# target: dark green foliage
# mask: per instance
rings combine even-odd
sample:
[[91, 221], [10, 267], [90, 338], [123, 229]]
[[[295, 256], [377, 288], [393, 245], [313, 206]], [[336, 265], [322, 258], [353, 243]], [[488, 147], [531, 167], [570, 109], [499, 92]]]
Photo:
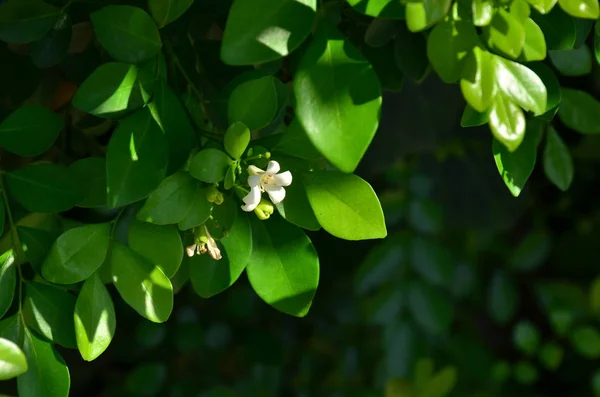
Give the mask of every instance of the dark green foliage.
[[[113, 396], [309, 396], [387, 397], [540, 396], [562, 388], [574, 395], [600, 395], [600, 377], [593, 364], [600, 356], [600, 289], [596, 196], [600, 124], [597, 78], [600, 55], [599, 0], [104, 0], [0, 0], [0, 380], [11, 380], [5, 391], [22, 397]], [[83, 371], [90, 371], [105, 384], [101, 391], [86, 389]], [[124, 376], [99, 368], [99, 357], [128, 368]]]

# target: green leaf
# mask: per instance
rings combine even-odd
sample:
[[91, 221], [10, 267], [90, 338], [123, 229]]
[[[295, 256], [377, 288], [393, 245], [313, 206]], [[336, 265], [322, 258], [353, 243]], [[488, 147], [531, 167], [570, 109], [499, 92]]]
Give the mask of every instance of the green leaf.
[[600, 64], [600, 22], [599, 24], [598, 21], [595, 23], [594, 34], [594, 53], [596, 61]]
[[326, 25], [319, 30], [304, 54], [297, 69], [293, 85], [296, 107], [296, 117], [316, 148], [334, 165], [344, 172], [354, 171], [370, 143], [378, 126], [379, 114], [381, 106], [381, 91], [377, 76], [368, 62], [362, 56], [355, 47], [345, 40], [341, 34], [330, 27]]
[[592, 96], [588, 92], [566, 88], [562, 88], [562, 99], [558, 114], [561, 120], [567, 127], [584, 134], [600, 134], [600, 124], [597, 119], [596, 115], [600, 113], [600, 103]]
[[106, 161], [104, 157], [89, 157], [73, 162], [69, 167], [70, 171], [74, 174], [77, 179], [79, 185], [83, 191], [85, 198], [76, 205], [79, 207], [88, 208], [105, 207], [107, 203]]
[[54, 26], [60, 14], [60, 10], [55, 7], [40, 0], [23, 0], [19, 1], [12, 1], [0, 3], [0, 40], [10, 43], [27, 43], [39, 40]]
[[370, 47], [365, 47], [360, 50], [369, 62], [370, 62], [378, 77], [384, 90], [394, 92], [400, 92], [403, 86], [404, 78], [402, 71], [399, 68], [394, 57], [390, 57], [389, 54], [393, 52], [395, 45], [394, 41], [390, 41], [386, 46], [376, 48]]
[[434, 367], [435, 363], [431, 358], [422, 358], [417, 361], [413, 373], [413, 385], [415, 389], [419, 391], [419, 394], [421, 394], [423, 388], [432, 377], [434, 371]]
[[278, 105], [278, 98], [275, 83], [275, 79], [271, 76], [266, 76], [244, 82], [237, 86], [230, 95], [228, 105], [228, 119], [230, 124], [237, 122], [242, 122], [251, 130], [262, 128], [270, 124], [275, 116]]
[[235, 186], [236, 178], [236, 170], [238, 165], [234, 162], [228, 169], [225, 176], [223, 186], [226, 190], [228, 190]]
[[408, 29], [414, 32], [425, 30], [443, 19], [449, 11], [452, 1], [450, 0], [420, 0], [414, 1], [406, 2], [406, 21]]
[[131, 249], [145, 258], [154, 265], [160, 268], [167, 277], [171, 278], [175, 275], [181, 264], [184, 250], [178, 229], [173, 225], [163, 226], [159, 226], [144, 222], [133, 220], [128, 231], [128, 244]]
[[408, 210], [408, 221], [411, 227], [416, 231], [426, 234], [434, 234], [440, 232], [442, 229], [442, 219], [441, 206], [433, 200], [425, 199], [414, 199], [409, 201]]
[[573, 161], [569, 150], [555, 130], [550, 126], [548, 130], [543, 156], [544, 171], [548, 179], [557, 186], [560, 190], [565, 191], [570, 187], [574, 174], [574, 170]]
[[217, 294], [228, 288], [235, 283], [248, 264], [252, 250], [252, 234], [248, 215], [244, 214], [238, 214], [228, 236], [220, 240], [222, 259], [214, 260], [209, 254], [196, 255], [190, 259], [190, 280], [195, 291], [203, 298], [208, 298]]
[[182, 219], [178, 223], [179, 230], [187, 230], [205, 223], [211, 214], [212, 207], [212, 203], [207, 200], [206, 194], [206, 190], [198, 186], [197, 185], [194, 195], [193, 200], [187, 212]]
[[522, 384], [529, 385], [533, 384], [537, 380], [539, 376], [537, 368], [530, 363], [523, 361], [519, 361], [514, 367], [514, 376], [517, 381]]
[[496, 73], [495, 71], [496, 63], [492, 55], [488, 52], [479, 47], [475, 47], [465, 60], [465, 65], [461, 77], [460, 83], [462, 94], [469, 105], [475, 110], [482, 113], [486, 111], [491, 105], [497, 90], [496, 85]]
[[525, 28], [516, 16], [501, 8], [500, 7], [494, 15], [489, 26], [484, 27], [484, 34], [488, 46], [494, 50], [514, 59], [518, 58], [522, 51], [525, 41]]
[[191, 150], [197, 143], [194, 130], [184, 106], [172, 89], [163, 80], [156, 88], [154, 95], [154, 101], [150, 105], [151, 112], [155, 120], [165, 135], [168, 145], [169, 160], [168, 165], [168, 175], [182, 168], [188, 159]]
[[498, 170], [506, 185], [513, 196], [518, 197], [535, 166], [537, 155], [537, 149], [543, 132], [541, 124], [530, 119], [524, 139], [517, 149], [511, 152], [502, 144], [496, 140], [493, 140], [492, 149]]
[[595, 315], [600, 314], [600, 277], [596, 277], [593, 281], [591, 287], [590, 285], [589, 297], [591, 312]]
[[204, 149], [197, 153], [192, 159], [189, 166], [189, 172], [191, 176], [201, 181], [208, 183], [217, 183], [223, 180], [229, 168], [233, 162], [229, 156], [219, 149], [209, 148], [208, 149]]
[[600, 9], [599, 5], [598, 0], [558, 0], [560, 7], [566, 12], [574, 17], [579, 18], [597, 19], [600, 18]]
[[591, 73], [592, 67], [592, 55], [588, 45], [582, 45], [582, 46], [574, 49], [549, 51], [549, 55], [553, 65], [562, 75], [569, 76], [582, 76]]
[[29, 262], [35, 271], [40, 275], [42, 274], [42, 265], [55, 240], [58, 238], [59, 233], [50, 232], [46, 230], [39, 229], [21, 226], [17, 226], [17, 230], [22, 249], [28, 262]]
[[70, 386], [70, 376], [68, 368], [63, 359], [50, 343], [42, 340], [32, 332], [26, 329], [24, 339], [23, 350], [29, 367], [28, 371], [17, 378], [18, 395], [22, 397], [68, 397]]
[[49, 340], [55, 343], [68, 348], [75, 348], [76, 344], [74, 328], [73, 313], [75, 309], [76, 298], [66, 291], [61, 289], [43, 284], [30, 282], [25, 285], [25, 297], [22, 312], [26, 326], [36, 331]]
[[189, 211], [194, 201], [197, 188], [197, 183], [186, 171], [180, 171], [164, 179], [155, 191], [149, 196], [144, 205], [136, 215], [137, 219], [147, 222], [159, 225], [175, 224], [184, 218]]
[[251, 217], [252, 235], [252, 252], [246, 270], [249, 281], [253, 289], [264, 301], [278, 310], [297, 317], [304, 317], [308, 312], [318, 285], [319, 277], [319, 261], [316, 251], [308, 237], [298, 228], [286, 222], [281, 218], [273, 216], [266, 223], [255, 217]]
[[530, 5], [533, 6], [536, 10], [542, 14], [546, 14], [550, 12], [557, 2], [557, 0], [527, 0]]
[[525, 354], [531, 356], [536, 352], [539, 346], [540, 342], [540, 335], [538, 330], [531, 322], [527, 321], [521, 321], [517, 323], [513, 329], [513, 339], [514, 343], [519, 350]]
[[499, 90], [502, 91], [518, 105], [525, 110], [533, 112], [536, 115], [541, 115], [546, 111], [547, 99], [547, 91], [541, 79], [529, 68], [519, 63], [510, 61], [495, 55], [494, 59], [496, 64], [495, 68], [496, 80]]
[[21, 315], [17, 314], [0, 321], [0, 337], [11, 341], [16, 344], [20, 346], [23, 344], [23, 340], [24, 326]]
[[173, 291], [171, 283], [159, 267], [152, 264], [143, 257], [119, 242], [115, 241], [113, 245], [110, 260], [113, 282], [124, 301], [142, 316], [155, 323], [165, 322], [169, 317], [173, 308]]
[[0, 198], [0, 230], [3, 230], [5, 225], [6, 211], [4, 198], [1, 195]]
[[533, 13], [531, 17], [543, 31], [547, 45], [547, 50], [565, 50], [574, 48], [576, 37], [576, 27], [573, 19], [558, 7], [554, 7], [547, 15], [542, 15]]
[[14, 259], [13, 251], [9, 250], [0, 256], [0, 319], [4, 316], [9, 309], [13, 301], [15, 290], [17, 284], [16, 269]]
[[572, 331], [570, 338], [572, 345], [577, 353], [586, 358], [594, 360], [600, 357], [600, 333], [596, 328], [589, 326], [581, 326]]
[[430, 62], [434, 69], [443, 81], [447, 83], [453, 83], [459, 80], [464, 66], [464, 58], [478, 42], [477, 34], [473, 26], [470, 22], [458, 21], [446, 21], [436, 25], [429, 35], [427, 43], [427, 54]]
[[308, 199], [318, 221], [325, 230], [336, 237], [348, 240], [358, 240], [384, 238], [387, 234], [382, 208], [376, 195], [371, 186], [358, 176], [334, 171], [323, 171], [306, 174], [303, 180], [307, 193]]
[[251, 135], [249, 130], [247, 126], [240, 122], [236, 122], [231, 124], [227, 130], [224, 137], [224, 146], [228, 154], [234, 159], [238, 159], [242, 156], [250, 142]]
[[420, 395], [423, 397], [444, 397], [450, 394], [454, 388], [456, 384], [457, 380], [457, 368], [448, 366], [440, 371], [434, 376], [430, 379], [428, 383], [424, 388]]
[[296, 118], [291, 123], [283, 134], [276, 146], [273, 149], [274, 152], [281, 152], [291, 156], [309, 160], [321, 159], [323, 157], [319, 151], [313, 145], [306, 132]]
[[116, 326], [116, 317], [113, 303], [110, 295], [108, 291], [97, 275], [94, 275], [85, 281], [76, 301], [74, 316], [75, 329], [77, 346], [83, 359], [87, 361], [93, 361], [104, 352], [111, 342], [115, 332]]
[[156, 25], [150, 16], [143, 10], [137, 7], [121, 5], [109, 5], [91, 14], [91, 18], [98, 41], [115, 60], [128, 63], [137, 63], [148, 59], [156, 55], [162, 47], [162, 42]]
[[386, 382], [385, 393], [385, 397], [408, 397], [412, 396], [413, 388], [410, 382], [404, 379], [395, 378], [391, 378]]
[[141, 109], [130, 116], [120, 121], [112, 136], [108, 145], [106, 158], [107, 164], [107, 190], [109, 206], [113, 208], [127, 205], [140, 200], [146, 197], [157, 188], [164, 178], [167, 166], [167, 143], [165, 137], [147, 109]]
[[398, 266], [398, 264], [404, 264], [406, 261], [409, 240], [406, 235], [396, 233], [388, 237], [369, 251], [354, 274], [354, 288], [357, 295], [362, 296], [366, 295], [379, 288], [396, 275], [404, 270], [404, 266]]
[[421, 33], [413, 33], [403, 26], [397, 27], [397, 35], [394, 41], [394, 59], [398, 67], [405, 77], [409, 78], [417, 82], [421, 82], [426, 77], [429, 66], [429, 61], [427, 51], [427, 44], [425, 36]]
[[547, 343], [541, 348], [539, 355], [540, 360], [546, 369], [551, 371], [555, 371], [560, 365], [563, 359], [564, 351], [562, 347], [555, 343]]
[[547, 49], [544, 34], [540, 27], [530, 18], [527, 18], [524, 24], [525, 38], [524, 44], [521, 56], [523, 60], [529, 62], [541, 60], [545, 59]]
[[213, 206], [210, 218], [206, 223], [207, 229], [214, 239], [219, 240], [227, 236], [227, 234], [233, 226], [239, 212], [239, 201], [230, 196], [224, 196], [224, 200], [222, 204]]
[[42, 38], [31, 46], [30, 53], [32, 61], [40, 69], [49, 68], [58, 64], [66, 57], [72, 37], [72, 26], [70, 17], [66, 14], [62, 14], [52, 29], [47, 32]]
[[51, 282], [61, 284], [73, 284], [84, 280], [91, 276], [102, 264], [105, 260], [109, 244], [111, 223], [101, 223], [99, 224], [90, 224], [68, 230], [59, 237], [54, 243], [42, 266], [42, 273], [45, 279]]
[[127, 63], [109, 62], [101, 65], [96, 69], [85, 79], [76, 92], [72, 102], [73, 106], [82, 111], [103, 118], [120, 118], [129, 111], [142, 107], [147, 101], [148, 97], [152, 90], [155, 78], [151, 73], [150, 66], [152, 62], [142, 68]]
[[152, 16], [158, 25], [161, 28], [174, 21], [183, 15], [194, 2], [194, 0], [149, 0], [148, 3], [149, 9]]
[[408, 303], [410, 311], [416, 322], [426, 331], [435, 334], [442, 334], [449, 331], [454, 315], [454, 306], [440, 290], [428, 284], [416, 281], [412, 281], [409, 286], [409, 301]]
[[37, 163], [20, 168], [6, 173], [6, 183], [9, 194], [26, 209], [31, 212], [49, 213], [62, 212], [68, 210], [83, 200], [83, 194], [80, 187], [77, 183], [76, 179], [69, 169], [63, 166], [49, 163]]
[[561, 88], [557, 78], [551, 68], [544, 63], [540, 62], [534, 62], [527, 65], [535, 74], [539, 76], [547, 90], [546, 112], [543, 116], [549, 115], [550, 121], [553, 118], [561, 101]]
[[394, 0], [346, 0], [354, 9], [363, 14], [375, 17], [394, 19], [405, 19], [405, 8], [402, 3]]
[[473, 25], [481, 27], [486, 26], [490, 24], [492, 20], [494, 13], [494, 3], [490, 0], [472, 0], [472, 7]]
[[397, 32], [396, 28], [398, 24], [394, 21], [389, 19], [373, 19], [369, 25], [365, 33], [364, 40], [367, 45], [371, 47], [379, 48], [384, 46], [390, 42], [395, 36]]
[[308, 36], [313, 25], [316, 13], [316, 0], [236, 0], [231, 7], [223, 35], [221, 50], [221, 58], [224, 63], [231, 65], [250, 65], [268, 62], [287, 56], [298, 47]]
[[521, 109], [509, 98], [502, 94], [497, 94], [488, 113], [490, 127], [495, 139], [493, 143], [500, 142], [511, 152], [515, 151], [520, 145], [524, 137], [526, 127], [526, 123], [524, 115]]
[[0, 381], [2, 381], [14, 378], [28, 371], [28, 367], [25, 355], [16, 344], [4, 338], [0, 338]]
[[550, 252], [552, 242], [548, 234], [544, 232], [529, 232], [514, 250], [510, 256], [509, 263], [511, 269], [520, 272], [525, 272], [532, 271], [539, 268], [547, 258]]
[[411, 239], [410, 250], [410, 262], [414, 271], [432, 284], [442, 286], [449, 285], [451, 280], [453, 267], [453, 259], [449, 251], [443, 246], [431, 240], [418, 236]]
[[519, 297], [516, 287], [511, 279], [506, 276], [502, 271], [497, 270], [493, 276], [488, 291], [488, 310], [493, 320], [498, 324], [505, 325], [514, 317], [518, 303]]
[[276, 205], [276, 207], [280, 215], [289, 222], [305, 229], [315, 231], [321, 228], [308, 199], [306, 189], [303, 183], [300, 179], [296, 179], [290, 186], [286, 187], [286, 195], [285, 200]]
[[509, 10], [510, 14], [514, 16], [524, 28], [524, 25], [531, 13], [530, 8], [528, 4], [525, 0], [515, 0], [510, 3]]
[[13, 153], [23, 156], [35, 156], [41, 154], [51, 147], [54, 142], [63, 128], [63, 121], [61, 117], [47, 108], [37, 105], [25, 105], [14, 111], [0, 123], [0, 146]]
[[483, 125], [488, 123], [489, 119], [488, 116], [488, 112], [479, 112], [474, 109], [468, 104], [465, 107], [465, 108], [461, 117], [461, 123], [460, 121], [462, 127], [474, 127]]

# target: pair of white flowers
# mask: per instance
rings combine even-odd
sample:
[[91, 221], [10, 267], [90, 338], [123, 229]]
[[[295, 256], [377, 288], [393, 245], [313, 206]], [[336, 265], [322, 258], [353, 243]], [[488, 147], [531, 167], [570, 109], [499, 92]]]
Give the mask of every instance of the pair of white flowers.
[[267, 169], [263, 170], [251, 164], [248, 168], [248, 184], [251, 188], [249, 193], [242, 199], [245, 204], [241, 207], [244, 211], [249, 212], [253, 211], [261, 201], [261, 194], [266, 191], [273, 204], [278, 204], [284, 200], [286, 193], [284, 187], [289, 186], [292, 182], [292, 175], [289, 170], [279, 174], [280, 168], [279, 162], [274, 161], [269, 161]]

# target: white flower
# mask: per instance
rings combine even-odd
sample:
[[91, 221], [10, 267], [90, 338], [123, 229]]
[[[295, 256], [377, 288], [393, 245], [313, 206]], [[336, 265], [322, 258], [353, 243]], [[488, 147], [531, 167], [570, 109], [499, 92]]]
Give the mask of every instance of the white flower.
[[196, 254], [200, 255], [208, 252], [211, 257], [215, 260], [219, 260], [222, 259], [222, 256], [216, 242], [209, 233], [205, 223], [200, 230], [201, 235], [196, 239], [195, 243], [185, 248], [186, 253], [188, 257], [192, 257]]
[[282, 202], [285, 197], [285, 191], [284, 186], [289, 186], [292, 182], [292, 173], [288, 171], [278, 174], [280, 167], [279, 163], [275, 161], [269, 161], [266, 171], [252, 165], [248, 167], [248, 184], [251, 189], [248, 195], [243, 198], [245, 205], [241, 208], [247, 212], [251, 212], [257, 207], [261, 200], [261, 193], [266, 191], [274, 205]]

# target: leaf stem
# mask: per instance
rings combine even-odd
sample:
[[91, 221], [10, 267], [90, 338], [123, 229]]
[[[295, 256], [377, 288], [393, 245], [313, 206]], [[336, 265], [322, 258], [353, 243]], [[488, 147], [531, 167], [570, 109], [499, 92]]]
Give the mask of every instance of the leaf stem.
[[117, 216], [110, 222], [113, 222], [110, 233], [110, 237], [111, 241], [112, 241], [115, 231], [117, 225], [120, 218], [125, 211], [125, 209], [128, 207], [124, 207], [118, 212]]
[[14, 259], [19, 279], [18, 286], [18, 298], [19, 314], [22, 310], [22, 294], [24, 279], [21, 268], [22, 259], [24, 259], [24, 254], [22, 250], [17, 230], [10, 207], [4, 183], [4, 178], [5, 174], [3, 171], [0, 175], [0, 188], [10, 228], [11, 236], [11, 244], [13, 251]]

